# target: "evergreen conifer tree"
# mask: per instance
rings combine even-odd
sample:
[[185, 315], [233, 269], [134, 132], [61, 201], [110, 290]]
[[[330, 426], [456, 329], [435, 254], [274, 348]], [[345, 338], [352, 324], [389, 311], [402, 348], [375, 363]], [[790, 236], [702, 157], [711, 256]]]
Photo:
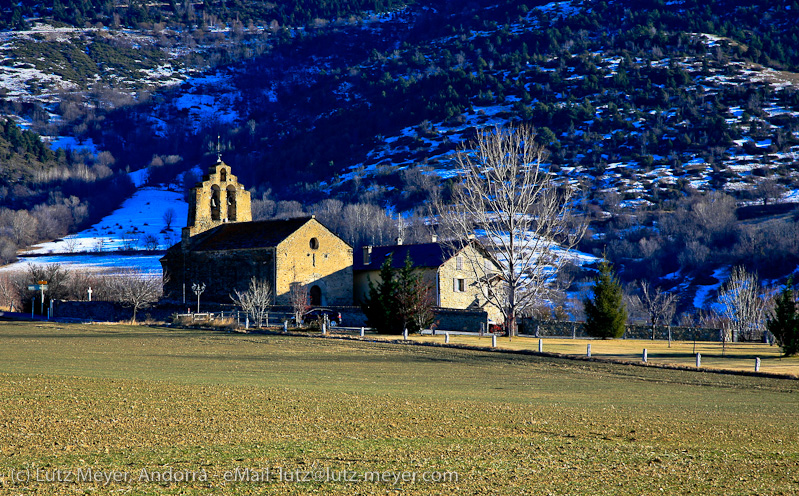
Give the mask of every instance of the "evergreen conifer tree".
[[790, 278], [776, 300], [775, 308], [773, 314], [773, 318], [768, 318], [767, 323], [767, 328], [770, 333], [774, 335], [777, 343], [782, 349], [783, 353], [787, 356], [793, 355], [799, 353], [799, 316], [797, 312], [795, 294], [792, 288], [792, 281]]
[[418, 332], [422, 329], [430, 326], [434, 320], [434, 315], [432, 311], [433, 301], [429, 289], [422, 279], [421, 274], [414, 269], [410, 255], [407, 256], [403, 267], [398, 270], [393, 268], [393, 258], [390, 254], [381, 266], [380, 275], [380, 281], [376, 286], [370, 279], [369, 284], [369, 296], [361, 306], [367, 317], [367, 325], [375, 329], [382, 334], [401, 334], [406, 328], [410, 333]]
[[362, 303], [362, 308], [367, 318], [367, 326], [374, 328], [379, 334], [401, 334], [403, 330], [400, 318], [397, 298], [399, 283], [395, 277], [395, 271], [392, 265], [392, 258], [390, 254], [381, 266], [380, 273], [380, 281], [376, 286], [370, 279], [369, 284], [369, 297]]
[[588, 335], [605, 339], [610, 338], [618, 338], [624, 335], [627, 318], [627, 311], [623, 299], [622, 288], [614, 275], [611, 267], [607, 260], [603, 260], [599, 267], [599, 274], [595, 279], [595, 284], [593, 288], [593, 299], [587, 298], [584, 301], [586, 320], [585, 330]]
[[434, 315], [432, 311], [433, 299], [430, 293], [430, 289], [424, 282], [420, 273], [414, 269], [409, 252], [403, 266], [399, 271], [398, 278], [398, 304], [399, 316], [404, 329], [412, 333], [416, 333], [430, 326], [434, 320]]

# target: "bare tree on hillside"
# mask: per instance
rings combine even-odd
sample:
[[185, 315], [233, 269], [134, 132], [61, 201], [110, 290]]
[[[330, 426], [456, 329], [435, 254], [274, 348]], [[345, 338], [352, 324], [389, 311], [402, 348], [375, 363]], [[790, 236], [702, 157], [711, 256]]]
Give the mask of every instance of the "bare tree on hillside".
[[573, 213], [574, 190], [570, 185], [559, 186], [541, 166], [548, 152], [536, 142], [533, 128], [523, 125], [518, 127], [497, 128], [478, 132], [473, 151], [464, 148], [458, 157], [463, 185], [453, 193], [453, 203], [439, 208], [442, 232], [449, 239], [462, 239], [473, 236], [478, 238], [495, 259], [496, 267], [491, 269], [491, 278], [485, 277], [486, 269], [483, 258], [479, 256], [466, 257], [485, 298], [501, 310], [510, 336], [515, 334], [517, 318], [527, 309], [544, 299], [551, 289], [558, 272], [568, 260], [567, 254], [582, 237], [586, 227]]
[[171, 226], [174, 220], [176, 213], [173, 208], [168, 208], [163, 214], [162, 218], [165, 225], [164, 229], [167, 231], [171, 230]]
[[236, 305], [240, 306], [247, 313], [252, 316], [254, 325], [261, 327], [271, 305], [273, 300], [273, 293], [267, 282], [263, 280], [258, 280], [254, 277], [252, 277], [249, 284], [248, 290], [244, 291], [234, 290], [235, 296], [230, 294], [230, 297]]

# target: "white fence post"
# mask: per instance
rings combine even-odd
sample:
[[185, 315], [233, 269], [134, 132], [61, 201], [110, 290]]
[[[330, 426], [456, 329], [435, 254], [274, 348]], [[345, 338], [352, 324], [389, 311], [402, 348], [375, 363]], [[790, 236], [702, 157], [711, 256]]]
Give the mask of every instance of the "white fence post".
[[642, 357], [642, 361], [645, 363], [647, 363], [648, 359], [648, 353], [646, 348], [644, 348], [643, 351]]
[[701, 367], [701, 355], [702, 354], [698, 353], [696, 355], [696, 367], [699, 368]]
[[448, 344], [450, 340], [450, 336], [448, 332], [446, 332], [445, 335], [445, 344]]
[[761, 360], [758, 356], [755, 361], [755, 372], [760, 372]]
[[587, 357], [591, 357], [591, 345], [589, 342], [587, 345]]
[[542, 339], [539, 339], [538, 344], [538, 352], [541, 353], [543, 352], [543, 346]]
[[362, 327], [360, 329], [360, 337], [364, 337], [365, 333], [365, 329], [366, 328]]
[[497, 338], [496, 334], [492, 334], [492, 345], [490, 345], [494, 348], [496, 348], [497, 344]]
[[405, 329], [403, 331], [403, 340], [408, 340], [408, 331], [409, 330]]

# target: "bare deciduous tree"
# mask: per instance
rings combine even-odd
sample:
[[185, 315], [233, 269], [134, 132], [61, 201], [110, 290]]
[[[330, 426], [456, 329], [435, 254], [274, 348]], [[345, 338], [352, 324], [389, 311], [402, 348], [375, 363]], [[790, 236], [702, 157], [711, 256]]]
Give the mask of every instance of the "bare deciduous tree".
[[14, 278], [18, 279], [23, 276], [20, 274], [11, 275], [7, 273], [2, 273], [0, 276], [0, 305], [12, 311], [20, 308], [20, 295], [18, 289], [18, 284], [15, 283]]
[[230, 294], [230, 297], [236, 305], [238, 305], [253, 318], [253, 322], [257, 327], [261, 327], [273, 300], [273, 293], [267, 282], [263, 280], [258, 280], [254, 277], [252, 277], [249, 284], [248, 290], [244, 291], [234, 290], [235, 296]]
[[652, 331], [652, 338], [654, 341], [656, 327], [663, 322], [670, 323], [676, 310], [676, 304], [680, 297], [676, 294], [662, 291], [660, 288], [653, 289], [648, 281], [640, 281], [641, 295], [640, 301], [648, 315]]
[[299, 283], [292, 283], [290, 289], [290, 301], [293, 311], [294, 311], [295, 321], [297, 325], [301, 324], [303, 316], [310, 307], [309, 290], [307, 286]]
[[132, 307], [133, 311], [132, 321], [135, 323], [138, 310], [147, 307], [160, 298], [162, 294], [163, 282], [161, 278], [146, 275], [135, 269], [130, 269], [114, 277], [113, 282], [113, 295], [114, 299], [125, 305]]
[[146, 250], [153, 251], [158, 249], [159, 242], [157, 237], [152, 234], [147, 234], [143, 239], [143, 243]]
[[453, 204], [439, 208], [442, 234], [450, 239], [476, 236], [494, 257], [496, 265], [489, 279], [484, 276], [486, 269], [483, 257], [471, 256], [467, 258], [485, 298], [502, 311], [509, 336], [514, 336], [517, 317], [533, 305], [545, 299], [552, 289], [558, 272], [568, 260], [568, 251], [574, 247], [586, 229], [573, 213], [574, 189], [568, 185], [558, 186], [550, 174], [541, 168], [547, 151], [535, 141], [535, 132], [531, 127], [521, 126], [479, 131], [472, 151], [464, 149], [458, 156], [463, 185], [453, 193]]
[[[740, 266], [735, 266], [732, 271], [729, 278], [720, 291], [718, 297], [718, 302], [721, 307], [721, 313], [725, 319], [729, 330], [746, 340], [751, 340], [758, 336], [762, 331], [765, 320], [767, 301], [764, 297], [756, 274], [750, 273]], [[723, 338], [726, 342], [728, 337], [725, 331]]]

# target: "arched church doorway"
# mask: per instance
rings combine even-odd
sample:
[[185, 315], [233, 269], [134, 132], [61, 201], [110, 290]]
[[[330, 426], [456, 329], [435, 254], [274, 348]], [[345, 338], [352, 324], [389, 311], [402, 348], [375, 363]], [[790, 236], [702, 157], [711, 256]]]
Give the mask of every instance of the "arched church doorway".
[[313, 285], [310, 290], [310, 304], [313, 306], [318, 306], [322, 305], [322, 289], [317, 285]]

